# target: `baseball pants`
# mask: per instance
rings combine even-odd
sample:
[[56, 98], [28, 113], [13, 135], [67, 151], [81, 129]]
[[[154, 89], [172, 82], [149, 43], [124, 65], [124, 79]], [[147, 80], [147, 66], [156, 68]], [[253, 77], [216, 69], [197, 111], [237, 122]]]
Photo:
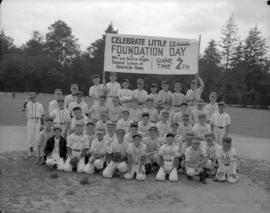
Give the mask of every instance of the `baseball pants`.
[[203, 170], [202, 168], [198, 168], [194, 169], [195, 168], [186, 167], [186, 174], [189, 176], [196, 176], [200, 174]]
[[[95, 167], [97, 169], [103, 169], [104, 165], [104, 159], [97, 159], [92, 163], [87, 163], [84, 168], [83, 172], [87, 173], [88, 174], [94, 174], [95, 171]], [[88, 161], [91, 161], [91, 157], [90, 160]]]
[[126, 172], [128, 168], [127, 167], [127, 163], [125, 161], [121, 162], [110, 161], [110, 162], [106, 168], [105, 168], [103, 172], [103, 176], [106, 177], [111, 178], [113, 175], [115, 171], [116, 170], [117, 170], [122, 173], [125, 173]]
[[169, 173], [169, 180], [174, 182], [178, 181], [178, 177], [177, 170], [176, 168], [173, 168], [173, 162], [171, 161], [164, 161], [164, 168], [162, 167], [161, 166], [156, 176], [156, 180], [164, 181], [167, 173], [168, 175]]
[[52, 166], [56, 166], [57, 170], [64, 170], [64, 166], [65, 164], [63, 159], [61, 158], [60, 158], [59, 154], [56, 154], [54, 153], [50, 156], [48, 156], [45, 163], [47, 164], [45, 165]]
[[37, 145], [39, 140], [39, 136], [41, 123], [40, 119], [28, 119], [27, 124], [27, 141], [30, 149], [30, 147], [38, 146]]
[[216, 176], [217, 179], [223, 181], [227, 180], [230, 183], [235, 183], [238, 179], [239, 177], [236, 170], [237, 170], [237, 163], [235, 162], [232, 163], [231, 162], [229, 166], [227, 166], [223, 164], [219, 165]]
[[214, 130], [213, 130], [216, 142], [220, 145], [222, 144], [223, 137], [225, 136], [225, 128], [220, 128], [214, 127]]
[[139, 165], [137, 164], [132, 164], [132, 166], [131, 171], [125, 174], [124, 177], [126, 179], [133, 179], [135, 172], [136, 174], [136, 179], [139, 180], [145, 180], [146, 177], [145, 172], [145, 166], [143, 165], [141, 170], [143, 171], [140, 174], [139, 169]]

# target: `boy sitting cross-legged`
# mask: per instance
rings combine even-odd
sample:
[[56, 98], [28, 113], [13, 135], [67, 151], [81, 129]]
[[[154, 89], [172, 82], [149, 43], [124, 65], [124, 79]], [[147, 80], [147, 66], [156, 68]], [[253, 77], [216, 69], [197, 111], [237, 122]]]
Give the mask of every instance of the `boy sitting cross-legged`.
[[66, 142], [65, 138], [61, 136], [62, 132], [62, 130], [60, 126], [56, 126], [53, 128], [54, 136], [49, 138], [46, 143], [46, 145], [44, 151], [45, 157], [45, 161], [46, 165], [53, 167], [54, 167], [55, 165], [58, 170], [63, 170], [64, 168], [64, 161], [66, 158], [67, 151], [66, 148]]
[[110, 157], [111, 160], [107, 166], [103, 171], [103, 176], [106, 177], [111, 178], [117, 169], [120, 173], [124, 173], [127, 171], [126, 154], [127, 149], [129, 145], [129, 143], [125, 141], [124, 140], [125, 130], [123, 129], [119, 129], [117, 130], [116, 131], [116, 135], [117, 139], [113, 141], [111, 145], [111, 149], [109, 152], [111, 156]]
[[92, 142], [90, 150], [91, 156], [88, 163], [86, 165], [84, 169], [84, 172], [89, 174], [93, 174], [95, 173], [95, 169], [100, 171], [103, 170], [106, 156], [107, 148], [107, 142], [108, 141], [104, 140], [105, 133], [105, 129], [99, 128], [100, 129], [96, 129], [96, 134], [97, 138], [94, 140]]
[[156, 180], [162, 180], [162, 181], [166, 179], [166, 174], [170, 175], [169, 176], [169, 180], [172, 181], [178, 181], [178, 178], [177, 169], [179, 165], [179, 160], [180, 154], [179, 147], [175, 142], [174, 134], [170, 133], [169, 132], [166, 136], [166, 143], [161, 146], [158, 153], [159, 155], [159, 162], [160, 168], [156, 176]]
[[133, 179], [135, 174], [136, 174], [136, 179], [139, 180], [145, 180], [146, 177], [145, 172], [145, 161], [146, 155], [145, 157], [146, 150], [146, 146], [143, 142], [142, 144], [142, 135], [138, 133], [133, 135], [133, 142], [129, 144], [127, 151], [127, 156], [128, 170], [126, 174], [124, 176], [125, 179]]
[[68, 158], [66, 161], [64, 169], [66, 171], [70, 171], [75, 170], [78, 172], [83, 172], [84, 170], [85, 164], [85, 160], [84, 158], [89, 148], [89, 144], [88, 137], [84, 134], [83, 133], [84, 125], [81, 121], [77, 121], [75, 124], [75, 128], [74, 133], [68, 136], [67, 139], [67, 146]]

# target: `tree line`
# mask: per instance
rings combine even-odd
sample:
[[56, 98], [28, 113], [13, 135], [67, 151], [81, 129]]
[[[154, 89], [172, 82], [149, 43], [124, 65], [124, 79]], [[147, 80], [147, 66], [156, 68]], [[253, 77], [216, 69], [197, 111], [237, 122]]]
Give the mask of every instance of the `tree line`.
[[[34, 91], [48, 93], [53, 93], [55, 88], [62, 88], [65, 93], [69, 92], [70, 83], [77, 83], [86, 95], [92, 82], [92, 76], [95, 74], [102, 76], [103, 70], [105, 39], [105, 35], [103, 35], [97, 40], [90, 44], [86, 51], [81, 51], [78, 40], [72, 33], [72, 30], [64, 21], [58, 20], [50, 26], [46, 35], [41, 35], [38, 31], [34, 31], [31, 39], [19, 47], [15, 46], [13, 42], [14, 40], [2, 31], [0, 35], [1, 40], [0, 65], [0, 91], [16, 91], [20, 92], [29, 91]], [[220, 41], [210, 40], [199, 60], [199, 72], [205, 83], [205, 90], [202, 97], [207, 101], [210, 91], [217, 91], [219, 100], [223, 100], [229, 104], [245, 105], [266, 106], [270, 106], [270, 61], [267, 57], [267, 49], [266, 40], [260, 31], [257, 26], [252, 27], [247, 36], [241, 40], [237, 32], [237, 26], [233, 15], [231, 15], [222, 27]], [[162, 79], [171, 82], [170, 89], [173, 90], [173, 85], [176, 81], [182, 83], [184, 92], [189, 88], [189, 81], [195, 77], [186, 75], [176, 76], [170, 75], [166, 76], [119, 73], [119, 81], [126, 78], [130, 80], [132, 89], [136, 87], [135, 79], [139, 77], [144, 77], [147, 89], [152, 82], [161, 83]], [[104, 33], [118, 33], [111, 23], [106, 29]]]

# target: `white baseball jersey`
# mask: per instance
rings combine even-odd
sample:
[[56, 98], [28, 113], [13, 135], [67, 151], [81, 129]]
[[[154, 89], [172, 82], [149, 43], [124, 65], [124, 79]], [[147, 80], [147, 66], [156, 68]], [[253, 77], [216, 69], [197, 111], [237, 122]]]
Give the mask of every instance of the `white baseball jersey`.
[[172, 105], [175, 106], [180, 107], [180, 106], [184, 101], [185, 103], [185, 95], [182, 93], [174, 93], [170, 96], [172, 97]]
[[70, 103], [69, 107], [68, 109], [70, 113], [74, 116], [73, 108], [74, 109], [76, 107], [80, 107], [82, 109], [82, 113], [85, 115], [89, 113], [88, 105], [83, 101], [79, 103], [78, 104], [76, 100], [75, 102]]
[[107, 121], [103, 122], [105, 121], [99, 120], [96, 122], [95, 128], [98, 129], [106, 129], [107, 127]]
[[165, 144], [163, 144], [160, 148], [158, 152], [159, 155], [162, 156], [165, 161], [173, 161], [175, 158], [180, 157], [180, 153], [179, 146], [177, 146], [174, 142], [172, 145], [168, 145], [167, 143]]
[[133, 121], [131, 119], [125, 120], [122, 118], [118, 120], [117, 123], [117, 129], [124, 129], [126, 133], [129, 131], [130, 125]]
[[119, 120], [121, 116], [123, 108], [119, 105], [117, 106], [111, 105], [109, 108], [108, 117], [109, 115], [109, 120], [115, 122]]
[[178, 134], [184, 136], [188, 133], [192, 133], [193, 129], [191, 124], [187, 124], [185, 125], [182, 121], [180, 124], [179, 122], [178, 133]]
[[111, 149], [112, 153], [119, 152], [121, 153], [121, 157], [125, 157], [126, 155], [129, 144], [128, 142], [124, 141], [121, 143], [118, 142], [118, 140], [114, 140], [111, 146], [112, 147]]
[[169, 91], [165, 92], [167, 91], [161, 90], [159, 92], [160, 97], [162, 101], [163, 102], [167, 101], [171, 101], [172, 99], [172, 93]]
[[83, 135], [78, 135], [74, 133], [67, 137], [67, 147], [69, 147], [72, 151], [72, 155], [75, 156], [79, 156], [82, 152], [85, 149], [89, 149], [89, 144], [88, 137], [86, 135], [82, 134]]
[[146, 125], [142, 122], [144, 121], [140, 121], [139, 123], [138, 121], [138, 128], [139, 132], [141, 132], [143, 137], [149, 136], [148, 135], [148, 131], [149, 127], [154, 126], [152, 125], [154, 124], [149, 121]]
[[139, 143], [141, 144], [137, 147], [136, 148], [135, 143], [130, 143], [128, 147], [127, 152], [128, 154], [132, 155], [133, 160], [133, 164], [140, 164], [141, 156], [145, 155], [146, 153], [146, 148], [147, 148], [145, 144], [143, 143]]
[[219, 108], [217, 103], [213, 104], [209, 103], [210, 104], [207, 104], [204, 108], [207, 113], [208, 118], [211, 118], [214, 113], [219, 111]]
[[142, 113], [143, 112], [149, 113], [149, 118], [151, 122], [155, 123], [157, 122], [159, 118], [159, 114], [156, 108], [148, 108], [146, 107], [142, 109]]
[[130, 114], [130, 119], [136, 122], [140, 121], [142, 118], [142, 110], [138, 108], [134, 109], [132, 108], [129, 110]]
[[168, 133], [170, 129], [170, 122], [168, 121], [165, 123], [164, 123], [161, 121], [160, 121], [156, 123], [156, 127], [157, 127], [159, 132], [159, 136], [162, 137], [166, 136], [167, 132]]
[[70, 103], [77, 101], [75, 100], [77, 100], [77, 96], [75, 95], [70, 94], [66, 96], [65, 97], [65, 106], [68, 110]]
[[34, 103], [30, 101], [26, 104], [26, 117], [29, 119], [40, 119], [44, 114], [44, 109], [41, 103], [37, 102]]
[[211, 120], [211, 124], [212, 124], [217, 127], [225, 127], [231, 124], [231, 122], [230, 115], [228, 113], [224, 112], [221, 115], [219, 112], [215, 112], [212, 116]]
[[100, 118], [100, 114], [103, 112], [108, 112], [109, 110], [109, 109], [106, 104], [103, 105], [98, 104], [91, 106], [91, 108], [89, 109], [89, 113], [92, 119], [99, 120]]
[[121, 87], [119, 83], [115, 81], [115, 82], [112, 83], [112, 82], [107, 83], [106, 86], [108, 89], [109, 90], [107, 95], [110, 97], [117, 96], [119, 97], [119, 94]]
[[219, 145], [215, 142], [210, 146], [207, 144], [206, 148], [206, 152], [207, 158], [211, 160], [215, 160], [216, 158], [217, 153], [220, 148], [221, 150], [221, 146]]
[[182, 122], [183, 113], [180, 111], [178, 112], [174, 112], [172, 116], [172, 123], [178, 123]]
[[199, 118], [199, 114], [205, 114], [206, 116], [206, 121], [210, 119], [207, 117], [207, 114], [209, 113], [206, 112], [204, 108], [200, 110], [196, 108], [192, 110], [191, 113], [192, 120], [193, 124], [198, 123]]
[[232, 163], [237, 161], [237, 154], [234, 148], [232, 146], [231, 148], [228, 152], [224, 152], [223, 148], [221, 146], [217, 151], [216, 155], [217, 159], [221, 160], [222, 164], [227, 165], [225, 166], [229, 166]]
[[133, 97], [137, 98], [139, 103], [144, 103], [148, 97], [148, 95], [147, 91], [143, 90], [145, 89], [139, 90], [140, 89], [136, 89], [134, 90], [133, 91]]
[[70, 121], [71, 121], [70, 112], [66, 109], [56, 109], [51, 112], [50, 117], [54, 119], [54, 123], [58, 125], [65, 124]]
[[187, 100], [189, 105], [193, 105], [195, 101], [199, 101], [197, 100], [201, 99], [201, 95], [203, 91], [203, 89], [204, 88], [200, 87], [195, 90], [189, 89], [186, 94], [186, 100]]
[[204, 158], [206, 157], [206, 154], [204, 150], [200, 147], [199, 146], [198, 150], [194, 150], [192, 146], [191, 146], [187, 148], [186, 147], [185, 154], [185, 162], [190, 161], [192, 165], [196, 168], [203, 159]]
[[58, 105], [56, 100], [51, 100], [53, 101], [49, 102], [48, 110], [49, 114], [51, 114], [53, 110], [58, 109]]
[[146, 144], [147, 148], [146, 153], [153, 152], [158, 152], [159, 149], [163, 143], [163, 140], [159, 137], [157, 137], [153, 139], [150, 137], [144, 137], [143, 139], [143, 143]]
[[132, 90], [128, 89], [120, 89], [119, 94], [119, 98], [121, 103], [125, 103], [131, 100], [133, 94]]
[[100, 85], [94, 85], [90, 87], [89, 92], [89, 96], [94, 99], [97, 100], [102, 94], [103, 96], [104, 86], [103, 84], [98, 84]]
[[70, 129], [73, 130], [75, 129], [75, 126], [76, 122], [82, 122], [84, 125], [84, 129], [88, 121], [88, 118], [87, 117], [83, 115], [80, 119], [76, 119], [74, 116], [71, 120], [71, 122]]
[[110, 145], [114, 142], [113, 141], [117, 140], [116, 134], [113, 134], [112, 136], [107, 133], [104, 137], [104, 140], [107, 142], [107, 146], [112, 146]]
[[157, 93], [155, 94], [152, 93], [148, 95], [149, 98], [153, 98], [153, 102], [154, 106], [157, 106], [160, 100], [161, 101], [162, 100], [160, 94]]
[[98, 141], [98, 139], [94, 139], [96, 140], [93, 140], [91, 145], [90, 152], [93, 154], [102, 154], [102, 155], [106, 154], [107, 150], [107, 141], [103, 139], [102, 141]]
[[196, 123], [195, 125], [194, 123], [193, 130], [194, 135], [199, 137], [203, 139], [205, 138], [205, 134], [210, 133], [211, 133], [211, 127], [210, 125], [206, 123], [203, 125], [199, 124], [201, 123]]

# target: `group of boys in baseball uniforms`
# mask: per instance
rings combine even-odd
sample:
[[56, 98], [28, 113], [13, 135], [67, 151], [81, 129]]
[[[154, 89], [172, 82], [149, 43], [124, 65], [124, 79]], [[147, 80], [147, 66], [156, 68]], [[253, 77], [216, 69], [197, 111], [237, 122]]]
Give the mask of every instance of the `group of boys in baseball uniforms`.
[[36, 101], [36, 94], [32, 92], [26, 107], [29, 153], [29, 158], [33, 158], [34, 148], [37, 147], [38, 161], [56, 169], [66, 171], [75, 171], [91, 175], [95, 173], [101, 174], [108, 179], [115, 175], [128, 179], [144, 180], [151, 173], [155, 173], [156, 180], [163, 181], [167, 179], [174, 182], [179, 180], [179, 173], [184, 173], [190, 181], [197, 175], [201, 182], [206, 184], [206, 178], [213, 178], [214, 181], [221, 182], [227, 181], [234, 184], [238, 178], [237, 166], [238, 164], [236, 151], [232, 146], [232, 139], [228, 136], [231, 122], [229, 114], [224, 111], [225, 107], [225, 102], [216, 103], [217, 95], [214, 91], [209, 94], [210, 103], [205, 104], [201, 98], [204, 87], [202, 79], [198, 76], [199, 88], [196, 88], [196, 81], [191, 81], [191, 87], [184, 96], [180, 83], [175, 83], [173, 94], [169, 89], [169, 83], [165, 81], [161, 84], [162, 89], [158, 92], [158, 84], [152, 83], [150, 95], [144, 88], [144, 80], [140, 78], [137, 82], [137, 90], [129, 90], [129, 82], [126, 78], [121, 85], [117, 82], [117, 73], [110, 73], [110, 82], [101, 84], [99, 76], [93, 75], [93, 86], [90, 87], [89, 94], [91, 106], [87, 105], [77, 84], [71, 84], [71, 94], [64, 98], [61, 89], [55, 89], [55, 99], [49, 103], [49, 109], [45, 121], [44, 128], [40, 133], [40, 123], [45, 114], [42, 104]]

